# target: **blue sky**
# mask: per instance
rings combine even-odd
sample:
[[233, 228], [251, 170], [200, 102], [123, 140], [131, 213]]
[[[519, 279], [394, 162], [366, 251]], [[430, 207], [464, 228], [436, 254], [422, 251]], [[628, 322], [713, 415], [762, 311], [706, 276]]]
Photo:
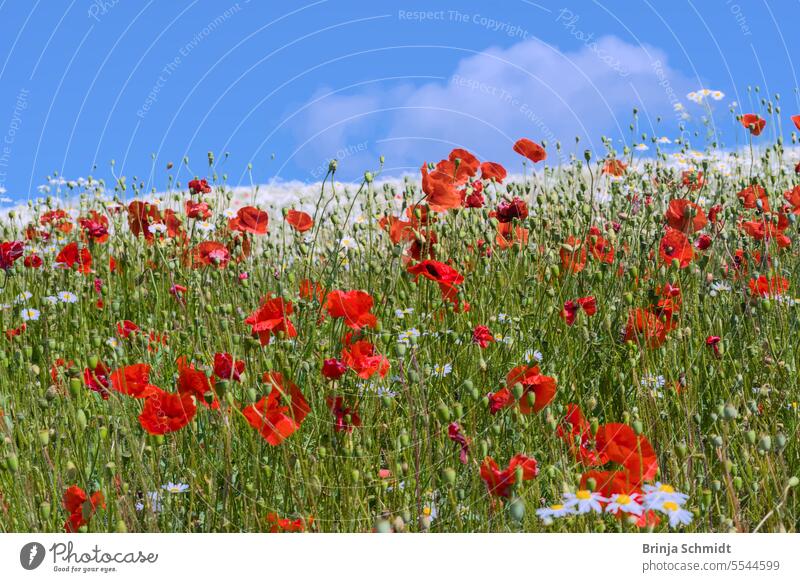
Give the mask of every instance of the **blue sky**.
[[[519, 137], [564, 143], [566, 151], [588, 147], [601, 148], [600, 135], [608, 135], [618, 145], [639, 139], [628, 130], [634, 105], [640, 110], [638, 132], [675, 137], [679, 120], [672, 106], [679, 100], [691, 117], [687, 127], [696, 128], [705, 108], [686, 100], [687, 92], [703, 87], [724, 91], [726, 98], [712, 104], [717, 140], [732, 148], [744, 138], [727, 109], [735, 100], [743, 111], [759, 110], [758, 96], [747, 89], [758, 84], [762, 95], [781, 94], [783, 134], [789, 134], [789, 116], [800, 112], [794, 58], [800, 59], [800, 40], [796, 33], [797, 1], [678, 0], [662, 2], [548, 0], [366, 2], [361, 0], [294, 1], [0, 0], [0, 185], [6, 198], [21, 200], [38, 195], [37, 188], [54, 170], [68, 179], [111, 176], [109, 164], [115, 159], [115, 171], [157, 188], [166, 187], [165, 163], [189, 156], [191, 172], [205, 175], [207, 151], [231, 154], [217, 169], [232, 185], [248, 184], [247, 163], [253, 163], [253, 181], [320, 179], [330, 157], [339, 157], [341, 179], [354, 179], [385, 155], [387, 174], [415, 171], [424, 160], [439, 160], [454, 146], [468, 147], [482, 158], [506, 163], [519, 170], [510, 145]], [[178, 180], [187, 181], [190, 171], [178, 168]], [[776, 131], [778, 119], [770, 119], [770, 131]], [[703, 134], [692, 141], [701, 146]]]

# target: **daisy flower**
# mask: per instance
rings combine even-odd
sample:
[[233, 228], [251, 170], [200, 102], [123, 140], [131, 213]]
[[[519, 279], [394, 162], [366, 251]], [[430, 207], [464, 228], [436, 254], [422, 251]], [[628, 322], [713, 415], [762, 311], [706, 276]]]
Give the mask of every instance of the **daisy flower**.
[[631, 495], [623, 494], [613, 494], [610, 499], [606, 507], [605, 511], [616, 515], [620, 511], [639, 516], [641, 516], [645, 508], [640, 504], [641, 496], [635, 493]]
[[75, 303], [78, 301], [78, 297], [74, 293], [66, 291], [62, 291], [57, 294], [59, 300], [64, 303]]
[[223, 210], [223, 214], [226, 218], [231, 219], [236, 217], [237, 215], [237, 211], [231, 208], [230, 208]]
[[40, 312], [35, 309], [29, 308], [21, 311], [20, 315], [24, 321], [37, 321], [40, 317]]
[[160, 223], [155, 223], [157, 224], [152, 224], [148, 226], [148, 231], [152, 234], [164, 234], [167, 230], [167, 226]]
[[433, 375], [440, 378], [446, 377], [448, 375], [452, 372], [452, 366], [449, 362], [445, 364], [437, 364], [434, 366]]
[[643, 485], [644, 495], [644, 505], [646, 509], [656, 508], [666, 502], [671, 502], [679, 504], [685, 503], [688, 499], [688, 495], [678, 492], [669, 484], [664, 484], [656, 481], [655, 485]]
[[668, 515], [670, 527], [674, 529], [680, 525], [687, 525], [691, 523], [693, 515], [691, 512], [681, 507], [677, 502], [671, 501], [665, 501], [659, 506], [653, 508]]
[[197, 223], [197, 229], [203, 233], [209, 233], [215, 231], [216, 227], [213, 223], [207, 221], [204, 221]]
[[172, 494], [183, 493], [189, 490], [189, 485], [181, 483], [174, 483], [170, 481], [166, 484], [162, 486], [162, 489]]
[[32, 297], [32, 293], [28, 291], [25, 291], [21, 293], [14, 299], [14, 303], [17, 304], [23, 303], [30, 299]]
[[548, 507], [541, 508], [536, 510], [536, 513], [541, 519], [546, 520], [554, 518], [559, 518], [574, 515], [575, 511], [572, 507], [561, 504], [555, 504]]
[[603, 509], [601, 503], [606, 502], [606, 498], [597, 492], [592, 492], [588, 490], [579, 490], [575, 493], [564, 493], [563, 497], [565, 501], [564, 506], [575, 508], [578, 514], [588, 513], [592, 511], [602, 513]]
[[349, 236], [345, 236], [340, 239], [339, 245], [340, 243], [341, 248], [349, 250], [356, 248], [356, 240]]
[[538, 350], [527, 350], [523, 357], [526, 363], [531, 363], [532, 361], [541, 362], [543, 359], [543, 354]]

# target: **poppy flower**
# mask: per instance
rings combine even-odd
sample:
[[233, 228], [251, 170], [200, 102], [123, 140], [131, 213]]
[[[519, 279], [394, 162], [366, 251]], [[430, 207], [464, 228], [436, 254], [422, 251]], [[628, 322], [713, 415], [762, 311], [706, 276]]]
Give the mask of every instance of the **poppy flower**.
[[169, 393], [153, 386], [151, 391], [147, 397], [142, 411], [138, 418], [143, 429], [151, 435], [162, 435], [175, 432], [188, 425], [196, 414], [197, 409], [194, 398], [189, 394], [180, 394]]
[[562, 310], [559, 315], [562, 317], [569, 326], [573, 325], [578, 313], [582, 308], [589, 317], [595, 315], [597, 309], [595, 297], [590, 296], [573, 300], [569, 300], [565, 302]]
[[761, 220], [755, 221], [746, 221], [741, 224], [742, 229], [755, 240], [775, 240], [779, 248], [785, 248], [791, 245], [791, 239], [783, 233], [789, 226], [788, 218], [784, 214], [779, 214], [777, 220], [772, 220], [766, 214]]
[[460, 445], [459, 459], [462, 464], [467, 464], [469, 452], [469, 439], [462, 433], [460, 425], [456, 422], [451, 422], [448, 427], [448, 438], [452, 441]]
[[108, 368], [103, 363], [98, 361], [94, 368], [86, 367], [83, 372], [84, 384], [93, 391], [99, 393], [104, 400], [108, 399], [110, 394], [109, 389], [111, 385]]
[[5, 331], [6, 336], [9, 341], [13, 340], [14, 337], [18, 337], [24, 332], [25, 332], [27, 328], [27, 324], [23, 322], [22, 325], [16, 328], [9, 329]]
[[353, 370], [361, 379], [368, 379], [377, 373], [381, 378], [385, 377], [389, 370], [390, 366], [388, 359], [384, 356], [377, 352], [375, 346], [366, 340], [359, 340], [351, 343], [348, 341], [342, 351], [341, 360], [346, 366]]
[[135, 398], [146, 398], [158, 388], [150, 383], [150, 373], [151, 367], [147, 364], [141, 363], [124, 367], [111, 372], [109, 378], [112, 388], [116, 391]]
[[196, 267], [199, 266], [209, 266], [213, 265], [221, 269], [225, 267], [231, 259], [231, 254], [228, 248], [224, 244], [214, 241], [204, 241], [195, 246], [192, 252], [192, 265]]
[[87, 525], [89, 521], [99, 507], [106, 508], [103, 492], [95, 491], [91, 495], [87, 495], [85, 491], [77, 485], [72, 485], [65, 492], [62, 499], [62, 504], [64, 508], [70, 515], [64, 526], [65, 532], [70, 533], [76, 533], [80, 527]]
[[[181, 356], [177, 361], [178, 373], [177, 388], [178, 394], [185, 395], [193, 395], [205, 408], [219, 409], [219, 403], [214, 392], [214, 377], [209, 378], [202, 370], [198, 370], [193, 364], [189, 364], [186, 357]], [[210, 404], [206, 399], [207, 395], [213, 399]]]
[[465, 208], [484, 208], [485, 200], [481, 189], [475, 188], [473, 184], [473, 191], [466, 196], [463, 204]]
[[504, 201], [499, 204], [496, 211], [496, 216], [499, 222], [504, 223], [508, 223], [515, 219], [522, 220], [528, 217], [529, 213], [526, 203], [518, 197], [514, 197], [512, 201]]
[[749, 130], [752, 135], [759, 136], [765, 127], [766, 121], [756, 114], [749, 113], [743, 115], [740, 120], [742, 125]]
[[602, 233], [598, 227], [592, 226], [587, 237], [586, 242], [587, 247], [592, 258], [602, 263], [613, 264], [615, 253], [612, 243], [603, 237]]
[[321, 284], [315, 283], [308, 279], [305, 279], [300, 282], [299, 289], [300, 298], [310, 301], [315, 299], [319, 303], [323, 303], [326, 293], [325, 289]]
[[791, 117], [792, 122], [793, 122], [798, 130], [800, 130], [800, 115], [795, 115]]
[[140, 327], [133, 322], [128, 320], [124, 320], [124, 321], [117, 323], [117, 334], [123, 339], [128, 339], [131, 335], [136, 333], [140, 331]]
[[695, 243], [695, 247], [699, 250], [707, 250], [712, 244], [712, 239], [708, 234], [703, 234], [699, 236]]
[[599, 427], [595, 435], [596, 449], [610, 461], [623, 466], [627, 471], [632, 482], [637, 484], [654, 479], [658, 471], [658, 461], [654, 450], [648, 439], [643, 435], [637, 435], [630, 426], [619, 423], [608, 423]]
[[426, 196], [426, 201], [431, 210], [438, 212], [443, 212], [454, 208], [458, 208], [462, 206], [462, 200], [461, 193], [457, 190], [457, 185], [452, 178], [448, 177], [441, 172], [434, 174], [429, 174], [427, 163], [423, 165], [421, 169], [422, 177], [422, 189]]
[[592, 435], [590, 423], [585, 419], [579, 406], [570, 402], [567, 406], [567, 412], [563, 420], [556, 429], [557, 436], [567, 443], [574, 458], [586, 466], [599, 466], [608, 462], [607, 457], [596, 449]]
[[328, 397], [326, 401], [328, 407], [334, 416], [334, 431], [341, 432], [351, 433], [354, 427], [361, 427], [361, 420], [355, 406], [351, 408], [344, 403], [344, 398], [340, 396]]
[[311, 410], [302, 393], [296, 385], [283, 379], [282, 375], [277, 372], [269, 372], [264, 374], [263, 381], [271, 387], [269, 394], [258, 401], [242, 410], [243, 415], [251, 426], [272, 446], [277, 446], [299, 429], [302, 423]]
[[479, 325], [474, 328], [472, 336], [472, 342], [480, 347], [480, 348], [485, 349], [488, 345], [490, 343], [495, 341], [494, 337], [490, 330], [487, 326]]
[[787, 279], [776, 275], [768, 279], [765, 275], [761, 275], [756, 279], [750, 279], [748, 284], [752, 295], [763, 297], [774, 297], [779, 296], [788, 291], [790, 285]]
[[185, 210], [188, 218], [203, 220], [208, 219], [211, 215], [211, 210], [209, 204], [205, 202], [187, 200], [185, 203]]
[[648, 348], [658, 348], [663, 344], [666, 338], [666, 327], [658, 317], [650, 311], [640, 308], [630, 311], [624, 331], [623, 337], [623, 341], [634, 341], [638, 343], [641, 339]]
[[31, 268], [36, 269], [41, 268], [43, 264], [43, 260], [37, 254], [32, 254], [24, 258], [23, 265], [27, 268]]
[[40, 225], [50, 225], [57, 230], [64, 234], [68, 234], [72, 231], [73, 227], [69, 214], [63, 209], [58, 209], [56, 210], [48, 211], [43, 214], [40, 219]]
[[438, 283], [443, 296], [448, 300], [452, 300], [458, 292], [458, 285], [464, 282], [464, 277], [453, 268], [447, 264], [433, 260], [428, 259], [407, 267], [407, 271], [415, 276], [415, 282], [422, 276], [430, 280]]
[[697, 191], [703, 188], [705, 181], [704, 173], [702, 171], [692, 170], [684, 170], [681, 175], [681, 182], [684, 187], [691, 191]]
[[10, 242], [6, 242], [0, 243], [0, 268], [7, 271], [13, 266], [14, 262], [22, 256], [24, 251], [24, 243], [20, 241], [12, 241]]
[[496, 496], [507, 498], [511, 495], [512, 488], [515, 484], [517, 467], [521, 467], [521, 481], [531, 480], [536, 477], [538, 473], [537, 463], [535, 459], [522, 454], [516, 454], [510, 461], [506, 469], [500, 470], [497, 464], [491, 457], [487, 456], [482, 463], [480, 470], [480, 476], [485, 483], [490, 494]]
[[505, 179], [507, 175], [505, 168], [500, 164], [492, 162], [483, 162], [480, 166], [482, 180], [493, 180], [501, 184]]
[[500, 222], [497, 226], [497, 233], [495, 241], [499, 248], [506, 249], [510, 248], [515, 245], [524, 246], [528, 244], [529, 231], [521, 226], [515, 225], [509, 222], [504, 223]]
[[358, 290], [346, 291], [334, 290], [329, 293], [326, 300], [325, 308], [332, 318], [343, 318], [346, 326], [359, 331], [364, 327], [370, 327], [375, 328], [377, 324], [377, 319], [371, 312], [374, 302], [373, 298], [366, 292]]
[[346, 373], [347, 369], [347, 365], [343, 362], [335, 358], [332, 358], [324, 360], [321, 372], [323, 376], [331, 380], [336, 380]]
[[705, 214], [700, 206], [686, 199], [673, 199], [669, 203], [665, 216], [666, 221], [670, 227], [686, 234], [690, 234], [698, 231], [704, 228], [708, 222]]
[[[511, 370], [506, 376], [506, 387], [511, 390], [516, 383], [523, 385], [523, 392], [519, 402], [521, 412], [526, 415], [540, 411], [554, 399], [558, 384], [554, 378], [542, 375], [538, 366], [529, 367], [522, 365]], [[528, 393], [532, 393], [536, 396], [532, 406], [529, 400]]]
[[494, 415], [502, 409], [510, 407], [514, 402], [514, 396], [508, 388], [502, 388], [496, 392], [487, 394], [487, 398], [489, 403], [489, 412]]
[[284, 331], [288, 338], [297, 337], [297, 332], [289, 317], [293, 312], [292, 303], [279, 297], [272, 297], [268, 293], [261, 301], [260, 307], [245, 319], [244, 323], [251, 326], [251, 332], [258, 335], [261, 345], [269, 344], [272, 336]]
[[587, 249], [582, 240], [570, 235], [565, 243], [562, 244], [559, 251], [562, 267], [567, 271], [577, 274], [585, 269], [587, 258]]
[[230, 219], [228, 225], [230, 230], [259, 235], [265, 235], [268, 230], [269, 214], [252, 206], [246, 206], [238, 209], [236, 217]]
[[762, 186], [754, 184], [743, 189], [737, 193], [737, 197], [742, 201], [744, 208], [751, 209], [760, 209], [766, 212], [770, 211], [769, 201], [765, 190]]
[[214, 353], [214, 363], [213, 367], [215, 376], [223, 380], [241, 381], [241, 375], [245, 369], [245, 362], [240, 360], [235, 360], [231, 354], [227, 353]]
[[456, 179], [457, 183], [462, 184], [466, 182], [470, 177], [474, 176], [481, 166], [480, 162], [472, 153], [465, 149], [461, 148], [455, 148], [449, 153], [448, 160], [456, 166]]
[[78, 222], [84, 232], [85, 237], [96, 243], [103, 243], [107, 241], [109, 236], [108, 229], [108, 218], [96, 211], [92, 210], [87, 217], [80, 218]]
[[612, 158], [605, 161], [603, 166], [602, 173], [608, 175], [615, 177], [619, 177], [623, 176], [627, 169], [627, 164], [626, 164], [620, 160]]
[[718, 336], [708, 336], [706, 340], [706, 345], [712, 349], [716, 357], [720, 359], [721, 355], [719, 349], [719, 344], [722, 339]]
[[540, 145], [527, 138], [521, 138], [515, 142], [513, 149], [515, 152], [525, 157], [535, 163], [545, 160], [547, 156], [545, 149]]
[[66, 245], [58, 254], [55, 259], [56, 263], [62, 264], [69, 268], [77, 267], [77, 271], [84, 274], [89, 273], [92, 265], [92, 255], [87, 247], [80, 248], [75, 241]]
[[210, 193], [212, 190], [208, 183], [206, 179], [194, 179], [188, 182], [188, 186], [191, 193], [198, 194], [203, 194]]
[[791, 212], [796, 215], [800, 213], [800, 185], [796, 185], [795, 187], [790, 190], [785, 191], [783, 195], [785, 199], [791, 207]]
[[267, 515], [267, 520], [270, 524], [270, 533], [295, 533], [304, 532], [307, 526], [310, 527], [313, 522], [313, 517], [310, 517], [306, 520], [299, 518], [292, 520], [289, 518], [280, 518], [276, 513], [272, 512]]
[[286, 223], [288, 224], [297, 231], [302, 233], [307, 231], [313, 227], [313, 219], [308, 213], [291, 209], [287, 211], [285, 219]]
[[690, 264], [694, 257], [694, 253], [693, 248], [686, 235], [682, 232], [673, 228], [667, 228], [666, 232], [662, 238], [659, 245], [659, 252], [662, 262], [669, 265], [674, 261], [678, 261], [679, 268], [685, 268]]

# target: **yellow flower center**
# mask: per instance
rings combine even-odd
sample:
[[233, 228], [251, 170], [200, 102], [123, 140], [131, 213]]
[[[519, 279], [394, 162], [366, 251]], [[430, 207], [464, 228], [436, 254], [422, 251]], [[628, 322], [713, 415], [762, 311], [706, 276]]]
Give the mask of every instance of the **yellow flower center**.
[[675, 489], [671, 486], [666, 484], [662, 484], [659, 488], [659, 491], [666, 493], [674, 493]]
[[551, 509], [557, 511], [563, 509], [563, 504], [556, 504], [551, 506]]
[[668, 510], [669, 511], [674, 511], [678, 510], [679, 507], [677, 503], [672, 501], [668, 501], [663, 504], [664, 509]]
[[430, 507], [426, 507], [424, 508], [423, 509], [423, 513], [426, 517], [431, 515], [431, 509]]
[[582, 500], [589, 500], [591, 497], [591, 492], [587, 490], [578, 490], [576, 494], [576, 498]]
[[616, 499], [616, 502], [620, 505], [626, 505], [632, 502], [630, 496], [623, 494], [619, 494]]

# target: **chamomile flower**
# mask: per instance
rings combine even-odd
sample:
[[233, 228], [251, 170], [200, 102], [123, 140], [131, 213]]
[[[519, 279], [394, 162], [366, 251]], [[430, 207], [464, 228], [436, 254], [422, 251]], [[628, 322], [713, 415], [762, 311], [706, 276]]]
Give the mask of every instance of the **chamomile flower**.
[[507, 321], [509, 319], [508, 318], [507, 314], [503, 313], [499, 313], [497, 316], [497, 320], [498, 322], [503, 323]]
[[672, 143], [670, 139], [668, 137], [662, 136], [663, 137], [659, 137], [656, 141], [660, 144], [670, 144]]
[[543, 361], [543, 354], [538, 350], [527, 350], [523, 357], [524, 361], [529, 364], [534, 361], [539, 362]]
[[601, 503], [605, 502], [606, 498], [602, 496], [599, 492], [592, 492], [588, 490], [579, 490], [575, 493], [564, 493], [563, 497], [565, 501], [564, 505], [575, 509], [578, 514], [588, 513], [592, 511], [602, 513], [603, 509]]
[[216, 226], [212, 223], [207, 221], [203, 221], [196, 224], [197, 229], [201, 232], [206, 234], [216, 231]]
[[152, 234], [164, 234], [167, 230], [167, 225], [160, 223], [155, 223], [157, 224], [152, 224], [148, 226], [148, 231]]
[[452, 364], [448, 363], [443, 364], [435, 364], [433, 371], [433, 376], [441, 378], [448, 376], [452, 371]]
[[20, 314], [22, 319], [25, 321], [37, 321], [40, 317], [40, 311], [35, 309], [29, 308], [27, 309], [23, 309]]
[[414, 309], [410, 307], [408, 308], [400, 309], [396, 309], [395, 312], [395, 316], [400, 319], [404, 319], [405, 315], [409, 315], [413, 313]]
[[676, 501], [665, 501], [662, 503], [652, 508], [668, 515], [670, 527], [674, 529], [680, 525], [687, 525], [691, 523], [693, 515], [691, 512], [682, 507]]
[[400, 332], [398, 342], [403, 344], [408, 345], [414, 340], [422, 336], [418, 329], [413, 328]]
[[223, 210], [223, 216], [224, 216], [229, 219], [235, 218], [237, 215], [237, 211], [231, 208], [230, 208]]
[[63, 303], [70, 303], [70, 304], [78, 302], [78, 297], [74, 293], [66, 291], [62, 291], [57, 294], [58, 299]]
[[32, 293], [28, 291], [24, 291], [18, 295], [17, 296], [14, 300], [15, 305], [16, 304], [24, 303], [27, 301], [32, 297]]
[[676, 491], [671, 485], [658, 482], [653, 485], [648, 484], [643, 486], [644, 496], [644, 505], [646, 509], [654, 509], [659, 507], [665, 502], [671, 502], [679, 504], [685, 503], [688, 499], [688, 495]]
[[620, 511], [634, 515], [641, 516], [645, 508], [640, 504], [641, 496], [635, 493], [631, 495], [623, 494], [613, 494], [609, 500], [605, 510], [608, 513], [616, 514]]
[[105, 343], [110, 347], [113, 349], [115, 349], [119, 346], [119, 342], [116, 338], [112, 337], [107, 339]]
[[724, 93], [718, 90], [713, 90], [715, 91], [711, 91], [710, 95], [715, 101], [719, 101], [723, 99], [726, 95]]
[[189, 485], [181, 483], [174, 483], [170, 481], [166, 484], [162, 486], [162, 489], [172, 494], [184, 493], [189, 490]]
[[573, 507], [562, 504], [555, 504], [548, 507], [541, 508], [536, 510], [537, 516], [544, 520], [549, 520], [553, 518], [559, 518], [574, 515], [576, 513]]
[[356, 248], [356, 243], [355, 239], [349, 236], [344, 236], [339, 240], [340, 247], [346, 250], [350, 250]]
[[638, 144], [637, 143], [634, 147], [635, 150], [640, 151], [645, 151], [649, 150], [649, 148], [646, 144], [642, 143]]

